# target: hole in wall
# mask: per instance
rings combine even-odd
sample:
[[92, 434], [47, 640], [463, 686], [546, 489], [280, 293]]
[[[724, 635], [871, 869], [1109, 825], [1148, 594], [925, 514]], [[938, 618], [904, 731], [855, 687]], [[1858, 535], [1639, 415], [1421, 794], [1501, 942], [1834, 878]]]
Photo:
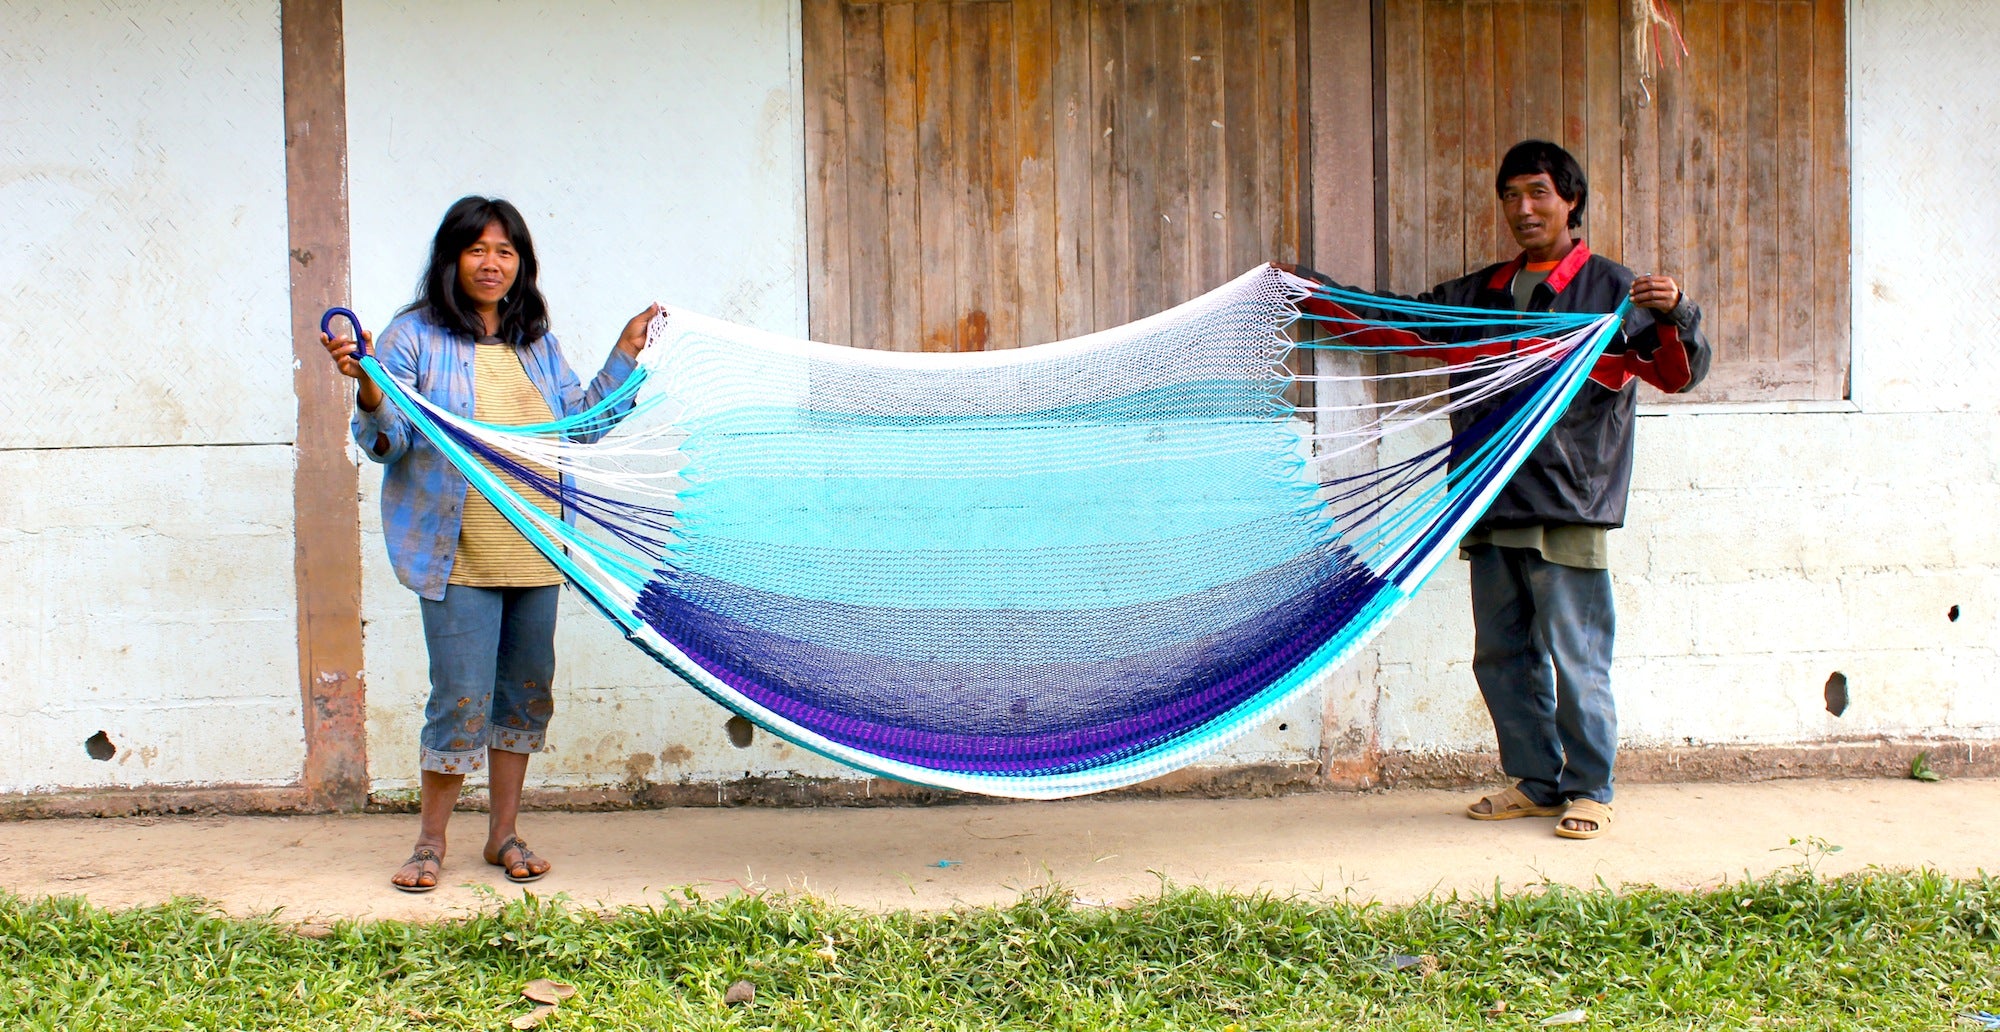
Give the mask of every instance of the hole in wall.
[[111, 760], [116, 755], [116, 748], [109, 738], [106, 732], [100, 730], [85, 741], [84, 745], [88, 756], [94, 760], [103, 761]]
[[1955, 604], [1949, 608], [1947, 615], [1948, 620], [1952, 622], [1956, 622], [1960, 619], [1961, 611], [1959, 606]]
[[740, 749], [749, 747], [753, 741], [755, 728], [754, 724], [746, 718], [740, 715], [734, 715], [724, 725], [732, 745]]
[[1848, 678], [1842, 672], [1834, 671], [1827, 680], [1824, 688], [1825, 707], [1828, 712], [1837, 717], [1842, 715], [1849, 704]]

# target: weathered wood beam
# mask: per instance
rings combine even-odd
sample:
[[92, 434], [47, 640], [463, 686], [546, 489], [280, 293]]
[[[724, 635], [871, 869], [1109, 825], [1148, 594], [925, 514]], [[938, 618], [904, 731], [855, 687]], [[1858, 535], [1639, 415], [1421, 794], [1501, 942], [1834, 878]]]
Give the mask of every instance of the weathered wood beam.
[[306, 751], [301, 787], [308, 808], [358, 811], [367, 801], [367, 770], [361, 610], [361, 573], [357, 470], [346, 451], [350, 387], [327, 359], [318, 339], [320, 313], [329, 306], [346, 303], [351, 286], [342, 0], [283, 0], [281, 6], [292, 332], [298, 405], [294, 491], [299, 672]]

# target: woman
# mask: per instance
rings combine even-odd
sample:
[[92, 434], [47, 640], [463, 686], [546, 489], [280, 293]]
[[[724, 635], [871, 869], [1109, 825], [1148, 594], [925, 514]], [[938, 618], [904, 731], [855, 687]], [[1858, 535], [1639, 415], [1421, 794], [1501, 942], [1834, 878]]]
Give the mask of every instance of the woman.
[[[551, 868], [517, 836], [517, 816], [529, 755], [541, 749], [552, 708], [553, 641], [561, 574], [420, 434], [361, 371], [354, 340], [321, 338], [343, 374], [360, 379], [352, 428], [356, 443], [383, 471], [383, 531], [397, 578], [419, 596], [430, 663], [431, 690], [421, 737], [421, 825], [414, 852], [391, 879], [396, 889], [429, 892], [440, 882], [448, 822], [466, 775], [487, 766], [491, 807], [484, 858], [516, 882], [535, 881]], [[589, 389], [582, 387], [551, 334], [531, 238], [519, 211], [506, 201], [473, 196], [453, 203], [435, 234], [428, 268], [416, 297], [379, 336], [362, 335], [389, 374], [454, 415], [516, 426], [567, 417], [594, 405], [631, 375], [658, 305], [630, 319]], [[500, 473], [521, 494], [558, 517], [562, 506]]]

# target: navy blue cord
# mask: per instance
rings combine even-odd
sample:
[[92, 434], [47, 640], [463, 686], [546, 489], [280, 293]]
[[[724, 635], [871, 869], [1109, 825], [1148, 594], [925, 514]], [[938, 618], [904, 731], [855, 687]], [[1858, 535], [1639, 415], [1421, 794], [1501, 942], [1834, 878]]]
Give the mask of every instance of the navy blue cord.
[[335, 317], [345, 317], [354, 329], [356, 346], [355, 358], [361, 358], [367, 355], [367, 345], [363, 337], [364, 332], [358, 318], [353, 311], [343, 307], [333, 307], [326, 310], [321, 319], [321, 332], [332, 340], [331, 323]]

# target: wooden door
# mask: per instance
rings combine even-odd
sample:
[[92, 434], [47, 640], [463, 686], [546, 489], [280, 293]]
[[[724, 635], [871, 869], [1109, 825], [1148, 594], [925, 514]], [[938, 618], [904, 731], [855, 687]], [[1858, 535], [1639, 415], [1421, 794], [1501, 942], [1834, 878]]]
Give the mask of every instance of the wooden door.
[[1593, 249], [1641, 271], [1669, 272], [1702, 307], [1717, 357], [1710, 377], [1690, 400], [1797, 400], [1845, 398], [1847, 385], [1849, 244], [1843, 0], [1668, 0], [1685, 31], [1690, 56], [1642, 87], [1631, 61], [1631, 4], [1624, 0], [1384, 0], [1381, 19], [1386, 226], [1377, 265], [1383, 287], [1410, 293], [1516, 252], [1495, 205], [1493, 172], [1508, 146], [1537, 136], [1564, 144], [1584, 165], [1591, 190], [1583, 233]]
[[898, 350], [978, 350], [1044, 342], [1130, 321], [1210, 289], [1263, 260], [1297, 261], [1304, 237], [1296, 0], [1207, 0], [1200, 2], [1057, 0], [804, 0], [810, 327], [814, 339]]

